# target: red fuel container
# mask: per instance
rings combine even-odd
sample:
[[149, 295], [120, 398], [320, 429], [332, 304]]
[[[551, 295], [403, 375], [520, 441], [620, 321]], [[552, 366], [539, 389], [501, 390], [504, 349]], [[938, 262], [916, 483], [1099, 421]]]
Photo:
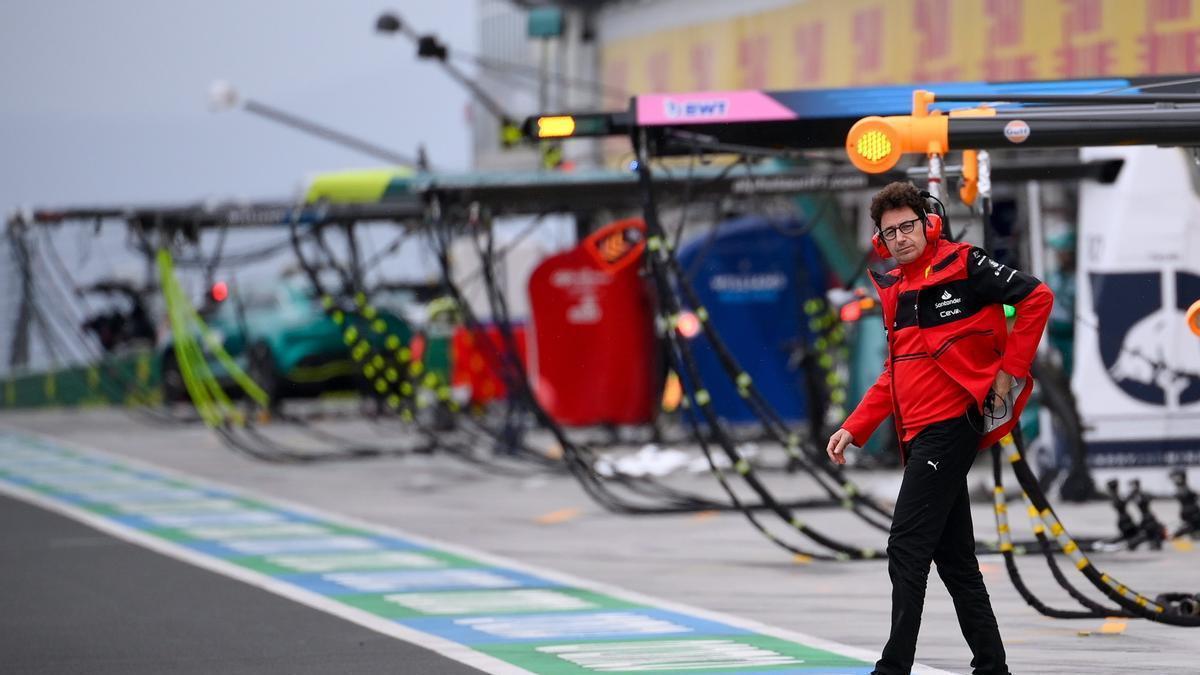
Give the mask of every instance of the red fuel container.
[[661, 394], [662, 375], [653, 322], [654, 300], [648, 281], [639, 274], [639, 264], [645, 245], [643, 220], [634, 218], [614, 222], [594, 232], [577, 247], [546, 259], [531, 275], [529, 289], [531, 313], [530, 374], [538, 401], [557, 422], [571, 426], [648, 424], [655, 418]]

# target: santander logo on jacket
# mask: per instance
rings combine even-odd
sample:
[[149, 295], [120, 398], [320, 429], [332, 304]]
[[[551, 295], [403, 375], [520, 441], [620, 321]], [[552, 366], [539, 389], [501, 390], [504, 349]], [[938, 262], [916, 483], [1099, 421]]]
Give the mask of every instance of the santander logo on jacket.
[[[910, 439], [930, 418], [945, 412], [944, 420], [964, 413], [963, 409], [941, 411], [938, 406], [972, 403], [985, 417], [980, 448], [988, 447], [1013, 428], [1033, 388], [1029, 370], [1053, 303], [1053, 293], [1038, 279], [992, 260], [983, 249], [942, 239], [932, 244], [918, 260], [884, 274], [870, 273], [880, 298], [888, 341], [888, 357], [881, 375], [843, 425], [860, 447], [887, 417], [895, 415], [904, 457], [904, 440]], [[989, 401], [989, 392], [1001, 368], [1016, 379], [1007, 401]], [[1010, 334], [1003, 310], [1003, 304], [1015, 305], [1018, 314]], [[930, 391], [930, 387], [961, 387], [961, 391]], [[918, 421], [906, 425], [902, 409]]]

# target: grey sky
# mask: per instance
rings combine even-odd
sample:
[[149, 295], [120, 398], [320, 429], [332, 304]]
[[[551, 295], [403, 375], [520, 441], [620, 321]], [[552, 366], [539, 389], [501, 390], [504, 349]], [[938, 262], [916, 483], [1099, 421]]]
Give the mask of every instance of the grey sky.
[[[208, 98], [209, 85], [218, 77], [234, 84], [241, 94], [411, 156], [423, 142], [437, 167], [457, 171], [470, 166], [470, 142], [466, 94], [434, 64], [417, 61], [414, 47], [404, 39], [376, 35], [373, 24], [381, 11], [393, 9], [420, 32], [434, 32], [455, 49], [478, 51], [474, 0], [3, 0], [0, 13], [0, 215], [21, 207], [189, 201], [211, 198], [289, 198], [296, 195], [305, 176], [316, 171], [381, 165], [379, 161], [240, 111], [210, 112]], [[129, 253], [122, 228], [108, 228], [94, 238], [89, 228], [69, 227], [51, 235], [65, 265], [79, 284], [102, 277], [144, 278], [144, 261]], [[1, 256], [0, 353], [6, 352], [16, 305], [14, 274], [6, 248]], [[408, 245], [383, 272], [390, 278], [430, 273], [420, 251]], [[281, 256], [267, 263], [230, 272], [243, 281], [273, 277], [291, 256]], [[230, 236], [228, 251], [278, 238], [281, 233], [261, 231]], [[76, 318], [96, 307], [92, 298], [72, 310], [61, 306], [42, 290], [37, 302]], [[391, 232], [364, 233], [368, 249], [386, 244]], [[43, 360], [44, 346], [34, 343], [34, 365]], [[40, 278], [48, 284], [43, 256], [38, 256]], [[199, 276], [183, 280], [197, 294]]]
[[463, 169], [468, 165], [470, 144], [465, 95], [433, 64], [417, 61], [406, 40], [377, 36], [372, 29], [379, 12], [393, 8], [419, 30], [438, 33], [451, 46], [476, 51], [475, 0], [250, 0], [5, 0], [0, 7], [0, 207], [5, 213], [17, 205], [177, 200], [213, 196], [277, 197], [291, 195], [310, 171], [380, 164], [374, 160], [238, 111], [217, 114], [208, 110], [207, 93], [212, 80], [224, 77], [247, 96], [352, 133], [411, 156], [422, 141], [439, 167]]

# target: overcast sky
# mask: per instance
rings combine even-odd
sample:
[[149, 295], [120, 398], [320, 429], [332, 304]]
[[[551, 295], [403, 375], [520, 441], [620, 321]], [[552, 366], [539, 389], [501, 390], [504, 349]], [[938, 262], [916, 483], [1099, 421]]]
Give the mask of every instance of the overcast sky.
[[376, 165], [378, 161], [239, 111], [211, 113], [207, 101], [210, 84], [219, 77], [233, 83], [243, 95], [354, 134], [409, 155], [423, 142], [438, 167], [467, 168], [470, 145], [463, 92], [433, 64], [417, 61], [408, 41], [375, 35], [373, 22], [382, 10], [395, 10], [420, 31], [437, 33], [451, 46], [474, 52], [477, 42], [474, 0], [38, 0], [5, 0], [0, 7], [0, 208], [7, 213], [13, 206], [187, 200], [208, 196], [290, 197], [308, 171]]
[[[381, 11], [394, 10], [421, 33], [434, 32], [454, 49], [478, 52], [474, 0], [2, 0], [0, 14], [0, 216], [20, 207], [159, 203], [220, 198], [274, 199], [296, 197], [305, 176], [316, 171], [381, 165], [379, 161], [238, 110], [213, 113], [207, 97], [213, 80], [227, 79], [245, 96], [412, 156], [423, 142], [438, 169], [461, 170], [470, 166], [470, 142], [465, 93], [434, 64], [417, 61], [414, 47], [404, 39], [376, 35], [373, 25]], [[49, 273], [63, 288], [103, 278], [145, 279], [144, 261], [128, 252], [122, 227], [107, 228], [96, 238], [87, 227], [68, 227], [51, 235], [72, 279], [38, 266], [43, 285]], [[0, 244], [0, 354], [6, 354], [19, 293], [8, 251]], [[377, 272], [390, 278], [428, 275], [433, 266], [414, 241]], [[250, 268], [224, 272], [250, 284], [274, 278], [291, 257], [284, 255]], [[230, 235], [227, 251], [278, 238], [281, 233], [259, 231]], [[75, 318], [104, 307], [103, 299], [73, 299]], [[389, 232], [363, 233], [367, 249], [385, 245]], [[65, 310], [41, 288], [38, 304], [58, 312]], [[183, 280], [197, 295], [199, 275]], [[35, 340], [34, 366], [45, 356]]]

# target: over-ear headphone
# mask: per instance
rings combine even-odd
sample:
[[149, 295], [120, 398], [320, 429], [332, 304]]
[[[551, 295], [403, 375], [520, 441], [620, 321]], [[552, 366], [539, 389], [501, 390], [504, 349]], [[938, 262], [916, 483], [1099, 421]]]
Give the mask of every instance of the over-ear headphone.
[[[927, 242], [935, 242], [942, 236], [944, 216], [940, 213], [923, 211], [919, 216], [924, 224], [924, 233]], [[877, 231], [872, 237], [871, 242], [874, 249], [880, 259], [888, 259], [892, 256], [882, 236], [881, 231]], [[941, 206], [941, 201], [926, 191], [921, 191], [921, 196], [927, 199], [931, 199]]]

